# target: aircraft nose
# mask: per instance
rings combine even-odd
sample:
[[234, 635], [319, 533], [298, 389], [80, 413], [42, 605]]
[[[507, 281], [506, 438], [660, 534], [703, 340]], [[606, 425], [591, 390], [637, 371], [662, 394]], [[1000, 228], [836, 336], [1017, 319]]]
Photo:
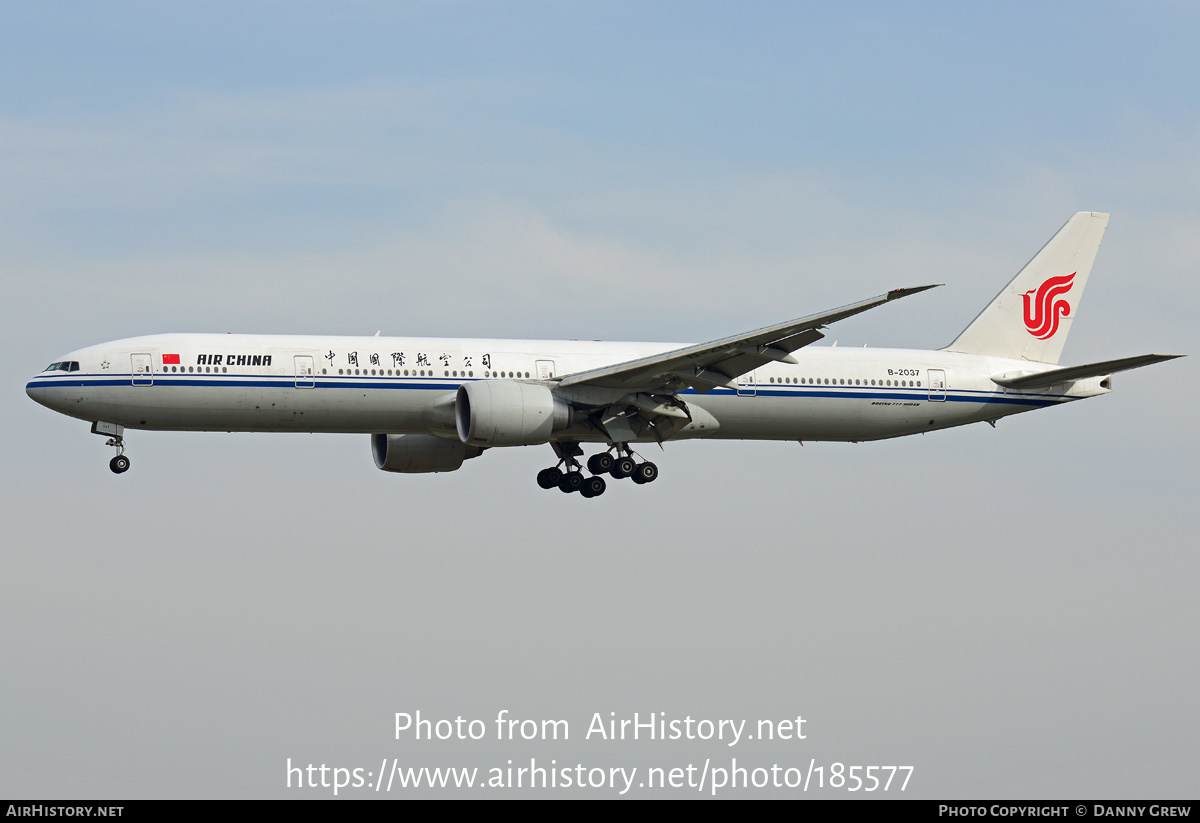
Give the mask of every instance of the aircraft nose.
[[39, 404], [45, 405], [44, 398], [45, 388], [36, 381], [32, 381], [27, 384], [26, 391], [29, 397]]

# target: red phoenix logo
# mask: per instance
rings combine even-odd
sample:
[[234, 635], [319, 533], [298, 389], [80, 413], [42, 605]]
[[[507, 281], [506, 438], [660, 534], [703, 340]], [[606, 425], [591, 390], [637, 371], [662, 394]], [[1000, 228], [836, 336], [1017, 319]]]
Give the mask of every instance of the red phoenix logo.
[[1070, 304], [1064, 299], [1055, 299], [1070, 291], [1076, 271], [1069, 275], [1049, 278], [1035, 290], [1030, 290], [1022, 295], [1024, 303], [1024, 321], [1029, 333], [1038, 339], [1046, 339], [1051, 337], [1057, 332], [1061, 316], [1068, 316], [1070, 312]]

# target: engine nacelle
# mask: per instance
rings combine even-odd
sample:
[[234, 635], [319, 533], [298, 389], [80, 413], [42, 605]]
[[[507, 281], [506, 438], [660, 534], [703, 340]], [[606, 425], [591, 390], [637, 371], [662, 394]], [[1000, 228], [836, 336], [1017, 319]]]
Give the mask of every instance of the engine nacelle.
[[531, 445], [547, 443], [553, 433], [567, 428], [571, 422], [571, 407], [564, 401], [555, 397], [547, 386], [506, 380], [488, 380], [467, 383], [460, 386], [457, 393], [455, 414], [458, 434], [464, 444], [477, 447]]
[[426, 434], [371, 434], [371, 449], [375, 464], [379, 469], [392, 472], [419, 473], [450, 472], [460, 468], [464, 460], [479, 456], [484, 450], [455, 440]]

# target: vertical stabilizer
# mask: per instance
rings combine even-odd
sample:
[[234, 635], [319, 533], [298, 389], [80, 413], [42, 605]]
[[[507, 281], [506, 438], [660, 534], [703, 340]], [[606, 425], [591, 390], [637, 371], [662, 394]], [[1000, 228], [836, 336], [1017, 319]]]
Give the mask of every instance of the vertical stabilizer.
[[972, 354], [988, 355], [1056, 364], [1060, 357], [1109, 218], [1105, 213], [1081, 212], [1074, 215], [1042, 248], [946, 350]]

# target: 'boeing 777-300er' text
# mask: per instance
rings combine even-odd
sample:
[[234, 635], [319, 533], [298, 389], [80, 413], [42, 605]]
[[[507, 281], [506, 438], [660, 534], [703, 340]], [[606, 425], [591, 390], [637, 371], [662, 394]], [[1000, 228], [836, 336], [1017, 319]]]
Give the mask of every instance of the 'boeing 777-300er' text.
[[[658, 478], [658, 468], [635, 454], [630, 445], [699, 438], [864, 442], [986, 421], [1110, 392], [1114, 373], [1179, 356], [1151, 354], [1067, 367], [1057, 365], [1108, 220], [1108, 214], [1082, 212], [1074, 215], [949, 346], [936, 350], [812, 347], [829, 324], [931, 287], [903, 288], [837, 309], [696, 345], [535, 340], [184, 334], [137, 337], [91, 346], [65, 355], [28, 383], [27, 394], [42, 405], [87, 422], [118, 451], [109, 466], [118, 475], [129, 468], [124, 439], [125, 429], [207, 431], [369, 433], [374, 464], [387, 472], [449, 472], [492, 448], [549, 444], [559, 461], [536, 476], [539, 486], [595, 497], [605, 492], [605, 475], [645, 484]], [[579, 461], [588, 443], [601, 447], [586, 460], [587, 475]]]

